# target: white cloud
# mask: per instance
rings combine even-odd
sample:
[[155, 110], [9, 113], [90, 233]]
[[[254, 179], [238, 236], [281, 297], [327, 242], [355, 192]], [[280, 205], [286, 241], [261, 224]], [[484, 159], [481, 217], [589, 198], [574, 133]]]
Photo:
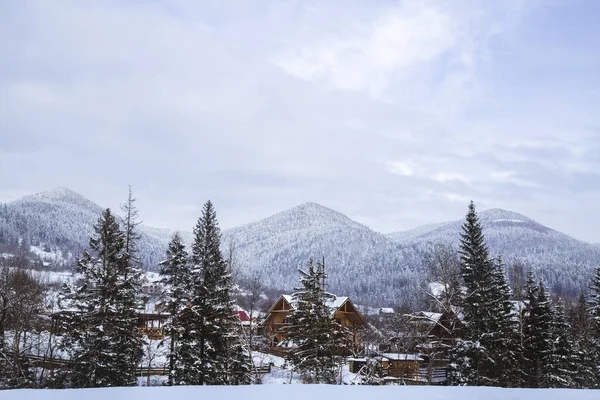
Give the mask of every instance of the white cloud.
[[519, 174], [513, 171], [493, 171], [489, 173], [489, 178], [493, 181], [512, 184], [519, 186], [526, 187], [531, 187], [535, 188], [540, 186], [535, 183], [525, 179], [519, 176]]
[[[594, 210], [600, 200], [591, 190], [598, 167], [598, 133], [588, 127], [599, 126], [597, 81], [595, 43], [584, 37], [569, 37], [560, 53], [553, 52], [545, 30], [566, 24], [560, 11], [549, 7], [532, 18], [529, 0], [495, 1], [404, 0], [399, 2], [368, 2], [363, 0], [282, 2], [239, 0], [234, 8], [227, 2], [120, 2], [39, 1], [25, 2], [0, 2], [0, 45], [10, 57], [3, 60], [0, 81], [0, 199], [55, 186], [68, 186], [105, 205], [119, 205], [130, 183], [143, 203], [143, 219], [179, 229], [189, 229], [197, 217], [195, 207], [211, 197], [227, 227], [309, 200], [321, 202], [365, 219], [382, 231], [453, 218], [463, 213], [466, 189], [476, 202], [526, 212], [528, 204], [552, 202], [546, 215], [550, 224], [559, 210], [568, 210], [570, 220], [582, 219], [578, 210]], [[592, 232], [590, 228], [564, 223], [572, 232]], [[539, 21], [555, 13], [559, 18]], [[582, 206], [572, 211], [572, 200]], [[552, 37], [559, 41], [568, 31]]]
[[[384, 93], [393, 79], [407, 80], [423, 73], [423, 69], [431, 69], [430, 63], [446, 53], [459, 47], [462, 33], [460, 23], [431, 2], [419, 2], [407, 1], [396, 7], [380, 10], [379, 16], [373, 21], [352, 24], [350, 32], [337, 32], [309, 43], [292, 43], [282, 50], [275, 63], [291, 74], [310, 81], [328, 81], [338, 88], [365, 91], [377, 96]], [[465, 61], [473, 57], [461, 53], [460, 60]]]
[[433, 177], [434, 180], [442, 183], [455, 181], [460, 182], [466, 183], [470, 183], [470, 179], [465, 176], [465, 175], [457, 173], [447, 172], [438, 172], [440, 173], [436, 173]]
[[398, 161], [394, 161], [396, 162], [390, 162], [388, 165], [389, 171], [394, 174], [404, 176], [413, 176], [415, 173], [414, 169], [408, 164], [409, 163]]

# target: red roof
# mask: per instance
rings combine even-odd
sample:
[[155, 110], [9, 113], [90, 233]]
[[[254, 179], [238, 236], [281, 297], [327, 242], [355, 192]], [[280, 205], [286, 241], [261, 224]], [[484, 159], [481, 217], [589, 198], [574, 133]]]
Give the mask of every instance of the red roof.
[[241, 310], [236, 310], [238, 311], [234, 311], [234, 312], [239, 318], [241, 322], [248, 322], [251, 320], [246, 312], [247, 311]]

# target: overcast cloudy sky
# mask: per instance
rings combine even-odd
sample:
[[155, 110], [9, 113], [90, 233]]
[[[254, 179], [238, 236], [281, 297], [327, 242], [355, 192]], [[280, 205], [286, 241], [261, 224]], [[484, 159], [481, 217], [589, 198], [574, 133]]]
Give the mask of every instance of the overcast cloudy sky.
[[125, 200], [128, 184], [132, 184], [144, 222], [152, 226], [191, 230], [206, 199], [213, 199], [223, 228], [255, 220], [306, 201], [319, 202], [383, 232], [412, 228], [421, 224], [462, 218], [471, 198], [480, 210], [496, 207], [517, 211], [582, 240], [600, 242], [600, 1], [563, 0], [271, 1], [248, 0], [158, 1], [21, 0], [0, 2], [0, 202], [61, 185], [72, 189], [102, 205], [114, 207]]

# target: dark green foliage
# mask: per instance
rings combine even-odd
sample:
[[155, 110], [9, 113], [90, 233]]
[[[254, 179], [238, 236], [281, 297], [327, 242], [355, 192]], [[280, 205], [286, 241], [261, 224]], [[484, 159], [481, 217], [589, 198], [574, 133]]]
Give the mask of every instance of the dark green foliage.
[[64, 340], [62, 349], [71, 355], [72, 365], [68, 373], [67, 386], [78, 387], [130, 386], [136, 384], [135, 369], [142, 355], [142, 341], [136, 331], [135, 296], [139, 290], [140, 272], [131, 266], [128, 255], [125, 251], [125, 239], [117, 221], [109, 209], [105, 209], [94, 228], [94, 234], [90, 240], [91, 252], [85, 252], [77, 267], [77, 272], [83, 275], [83, 285], [75, 287], [66, 285], [63, 291], [63, 304], [67, 303], [72, 312], [67, 312], [63, 321]]
[[595, 377], [592, 387], [600, 387], [600, 267], [596, 269], [592, 282], [590, 297], [591, 322], [590, 325], [590, 339], [592, 345], [589, 354], [592, 361], [592, 371]]
[[553, 310], [551, 331], [552, 333], [552, 351], [549, 358], [548, 373], [546, 380], [548, 387], [557, 388], [568, 388], [574, 386], [575, 374], [577, 370], [577, 359], [574, 345], [571, 339], [569, 331], [569, 326], [566, 321], [565, 317], [564, 304], [560, 300]]
[[600, 267], [596, 269], [592, 282], [591, 292], [590, 307], [592, 312], [591, 331], [591, 335], [595, 341], [600, 342]]
[[466, 217], [466, 221], [462, 228], [460, 253], [462, 279], [465, 287], [465, 294], [463, 300], [464, 326], [466, 337], [478, 340], [482, 334], [489, 331], [487, 310], [486, 305], [490, 294], [493, 264], [489, 258], [483, 235], [482, 228], [477, 216], [473, 202], [471, 202]]
[[485, 357], [484, 351], [479, 342], [475, 342], [468, 340], [459, 339], [449, 353], [448, 384], [456, 386], [464, 386], [471, 385], [478, 380], [478, 362]]
[[289, 353], [289, 360], [297, 372], [303, 375], [307, 382], [318, 383], [331, 383], [335, 382], [341, 360], [340, 356], [344, 350], [344, 328], [333, 317], [334, 310], [330, 305], [335, 296], [326, 292], [322, 284], [326, 277], [323, 264], [317, 263], [316, 270], [311, 259], [306, 272], [300, 269], [300, 287], [296, 288], [292, 296], [293, 310], [288, 319], [290, 324], [286, 339], [287, 344], [295, 348]]
[[511, 387], [519, 384], [518, 362], [519, 344], [516, 328], [516, 319], [513, 313], [510, 299], [510, 290], [504, 275], [504, 270], [501, 260], [493, 261], [489, 257], [482, 230], [473, 202], [471, 202], [462, 228], [460, 253], [461, 271], [465, 292], [462, 301], [464, 320], [464, 340], [459, 340], [451, 353], [450, 374], [450, 384], [459, 384], [499, 386]]
[[595, 357], [594, 346], [588, 337], [581, 337], [580, 339], [575, 341], [573, 345], [573, 353], [576, 365], [575, 372], [573, 378], [573, 386], [577, 388], [593, 388], [597, 387], [598, 378], [595, 374], [595, 371], [597, 363]]
[[537, 285], [530, 270], [527, 275], [526, 293], [527, 303], [526, 314], [524, 319], [523, 334], [523, 359], [524, 385], [531, 388], [548, 387], [549, 383], [550, 365], [553, 348], [552, 331], [552, 313], [549, 300], [543, 284]]
[[485, 374], [492, 384], [504, 387], [518, 387], [521, 383], [521, 378], [519, 357], [521, 352], [520, 345], [520, 340], [517, 329], [517, 312], [510, 300], [510, 290], [504, 272], [502, 261], [498, 258], [494, 266], [492, 277], [492, 289], [490, 303], [490, 331], [482, 338], [482, 342], [488, 350], [488, 356], [491, 361]]
[[166, 288], [163, 294], [165, 300], [164, 307], [165, 312], [169, 314], [170, 318], [165, 327], [166, 331], [168, 332], [170, 349], [169, 354], [169, 375], [168, 384], [172, 385], [176, 382], [181, 382], [185, 380], [184, 375], [185, 374], [184, 367], [180, 362], [181, 356], [181, 347], [178, 342], [180, 332], [183, 330], [180, 314], [186, 307], [190, 301], [192, 279], [188, 256], [183, 241], [177, 232], [173, 237], [168, 246], [167, 253], [167, 259], [160, 264], [161, 267], [160, 272], [163, 277], [162, 282]]
[[175, 384], [217, 385], [249, 383], [249, 363], [247, 352], [242, 348], [239, 322], [234, 315], [232, 292], [234, 288], [230, 272], [220, 250], [220, 231], [212, 203], [208, 201], [204, 206], [202, 215], [194, 229], [194, 242], [192, 246], [191, 267], [191, 297], [189, 305], [182, 310], [179, 317], [181, 327], [178, 341], [181, 369], [175, 373]]

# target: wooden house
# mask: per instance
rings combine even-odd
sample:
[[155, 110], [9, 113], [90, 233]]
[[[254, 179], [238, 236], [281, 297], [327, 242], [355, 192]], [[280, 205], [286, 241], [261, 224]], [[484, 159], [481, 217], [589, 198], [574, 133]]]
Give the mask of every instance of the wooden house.
[[139, 333], [146, 336], [152, 340], [161, 340], [164, 338], [165, 334], [163, 326], [169, 316], [167, 314], [149, 313], [137, 313], [137, 328]]
[[[360, 328], [366, 324], [365, 320], [348, 297], [335, 296], [333, 300], [328, 303], [332, 317], [346, 329], [346, 342], [354, 348], [358, 348], [360, 345], [358, 334]], [[286, 336], [286, 327], [290, 326], [287, 319], [293, 310], [293, 301], [291, 295], [281, 295], [279, 298], [269, 310], [264, 323], [265, 333], [270, 342], [271, 347], [280, 347]]]
[[[160, 340], [164, 338], [165, 334], [163, 327], [169, 316], [167, 314], [153, 313], [136, 312], [136, 332], [140, 335], [145, 335], [152, 340]], [[82, 315], [81, 311], [71, 310], [61, 310], [61, 311], [53, 313], [50, 316], [52, 322], [51, 327], [51, 333], [62, 334], [62, 322], [72, 316], [77, 314]]]
[[420, 355], [414, 354], [388, 353], [384, 353], [379, 358], [381, 365], [387, 376], [398, 378], [412, 378], [417, 377], [420, 373], [421, 364], [423, 363], [423, 359]]
[[414, 325], [418, 326], [417, 330], [421, 332], [432, 341], [439, 343], [440, 345], [453, 346], [456, 340], [462, 337], [462, 330], [463, 326], [462, 321], [462, 311], [454, 306], [451, 310], [447, 310], [441, 313], [434, 312], [420, 311], [411, 315], [411, 320]]

